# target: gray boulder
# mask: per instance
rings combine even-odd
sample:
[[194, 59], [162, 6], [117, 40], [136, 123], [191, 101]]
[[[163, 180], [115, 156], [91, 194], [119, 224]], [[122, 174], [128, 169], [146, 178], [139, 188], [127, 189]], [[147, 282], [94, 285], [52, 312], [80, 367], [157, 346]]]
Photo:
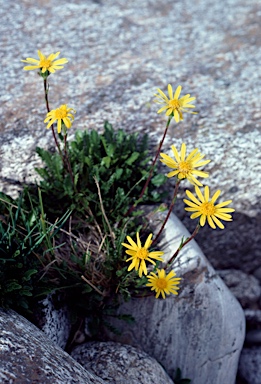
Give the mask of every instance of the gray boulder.
[[251, 348], [244, 348], [241, 355], [239, 365], [239, 377], [244, 380], [244, 384], [260, 384], [261, 382], [261, 347], [255, 347]]
[[[235, 381], [240, 353], [242, 348], [245, 334], [245, 320], [243, 311], [240, 305], [221, 279], [211, 266], [193, 239], [181, 252], [173, 266], [178, 277], [183, 277], [179, 296], [169, 296], [164, 300], [151, 297], [133, 299], [129, 302], [122, 304], [119, 310], [120, 314], [132, 314], [135, 319], [135, 323], [131, 325], [125, 324], [122, 336], [107, 334], [110, 339], [135, 346], [141, 348], [162, 364], [170, 376], [174, 375], [176, 368], [180, 367], [184, 376], [193, 379], [193, 384], [233, 384]], [[162, 242], [162, 247], [158, 246], [157, 249], [164, 249], [166, 261], [178, 247], [182, 235], [188, 237], [188, 232], [178, 219], [174, 215], [170, 216]], [[116, 320], [112, 324], [119, 328], [123, 325]]]
[[247, 274], [242, 271], [234, 269], [227, 270], [221, 270], [217, 271], [219, 275], [244, 308], [248, 308], [254, 305], [260, 299], [261, 289], [258, 279], [254, 275]]
[[35, 316], [36, 318], [37, 326], [56, 344], [61, 348], [65, 349], [69, 337], [71, 326], [68, 309], [63, 303], [59, 303], [60, 297], [54, 294], [54, 295], [49, 294], [45, 299], [40, 302]]
[[70, 355], [87, 370], [101, 377], [106, 383], [117, 384], [173, 384], [173, 382], [161, 366], [156, 360], [140, 350], [129, 345], [124, 345], [113, 342], [89, 342], [76, 347]]
[[82, 383], [87, 384], [104, 384], [103, 380], [86, 370], [64, 351], [50, 341], [45, 334], [24, 318], [13, 311], [5, 311], [0, 309], [0, 383], [35, 384], [74, 384]]

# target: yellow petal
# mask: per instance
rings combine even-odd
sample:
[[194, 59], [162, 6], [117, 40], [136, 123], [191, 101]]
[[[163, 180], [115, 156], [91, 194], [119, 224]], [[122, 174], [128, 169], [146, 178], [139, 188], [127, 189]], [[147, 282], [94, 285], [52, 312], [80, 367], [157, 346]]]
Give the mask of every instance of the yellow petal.
[[50, 54], [47, 59], [48, 60], [53, 61], [59, 56], [60, 52], [56, 52], [58, 53], [53, 54], [55, 53]]
[[174, 95], [174, 99], [178, 99], [180, 95], [182, 89], [183, 88], [179, 85], [176, 90]]
[[134, 242], [130, 236], [127, 236], [127, 239], [133, 248], [133, 249], [137, 250], [138, 248], [137, 244]]
[[58, 134], [61, 133], [61, 119], [58, 119], [57, 122], [57, 130]]
[[195, 189], [197, 195], [201, 202], [204, 203], [204, 198], [202, 193], [200, 189], [196, 186]]
[[204, 190], [205, 203], [206, 202], [210, 201], [209, 200], [209, 188], [207, 185]]
[[151, 233], [148, 237], [145, 243], [144, 248], [148, 249], [152, 243], [151, 239], [152, 239], [153, 234]]
[[223, 224], [223, 222], [222, 224], [220, 220], [219, 220], [214, 216], [212, 216], [212, 218], [213, 220], [220, 229], [224, 229], [225, 228]]
[[175, 158], [178, 163], [181, 161], [179, 154], [175, 146], [173, 145], [172, 144], [171, 148], [173, 152]]
[[177, 110], [175, 108], [174, 113], [174, 118], [177, 123], [180, 121], [180, 116]]
[[186, 150], [186, 144], [184, 143], [182, 143], [181, 148], [181, 161], [184, 161], [185, 160]]
[[201, 204], [199, 200], [188, 190], [186, 190], [186, 195], [187, 193], [188, 199], [189, 197], [191, 201], [192, 200], [196, 205], [197, 203], [197, 206], [200, 206]]
[[216, 200], [217, 200], [220, 195], [221, 191], [219, 190], [217, 190], [214, 194], [211, 200], [212, 203], [214, 204]]
[[206, 216], [205, 215], [201, 215], [200, 220], [200, 225], [203, 226], [205, 225], [206, 220]]
[[137, 231], [136, 235], [137, 241], [137, 247], [140, 248], [142, 247], [139, 234]]
[[168, 84], [168, 90], [169, 98], [172, 99], [173, 99], [173, 92], [171, 84]]
[[[200, 215], [202, 219], [201, 213], [200, 212], [196, 212], [191, 215], [191, 219], [194, 219], [199, 217]], [[200, 224], [203, 226], [205, 224], [205, 220], [201, 219], [203, 220], [200, 219]], [[201, 224], [201, 222], [203, 222], [204, 220], [204, 224]]]
[[216, 229], [216, 226], [213, 221], [211, 216], [207, 216], [207, 219], [208, 223], [212, 229]]
[[22, 69], [27, 70], [34, 70], [40, 68], [39, 66], [26, 66]]
[[157, 90], [161, 97], [168, 103], [169, 100], [165, 94], [158, 88]]

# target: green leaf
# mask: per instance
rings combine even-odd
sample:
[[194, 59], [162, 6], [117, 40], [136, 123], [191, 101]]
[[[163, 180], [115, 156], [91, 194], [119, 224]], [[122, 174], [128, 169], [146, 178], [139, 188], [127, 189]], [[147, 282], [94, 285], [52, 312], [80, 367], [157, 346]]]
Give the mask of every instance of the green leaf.
[[117, 170], [116, 168], [115, 176], [116, 180], [120, 180], [121, 177], [123, 173], [123, 169], [122, 168], [118, 168]]
[[164, 184], [164, 183], [166, 180], [166, 176], [162, 174], [159, 174], [155, 176], [151, 179], [152, 184], [157, 187], [159, 187]]
[[86, 283], [83, 287], [83, 291], [81, 292], [86, 293], [88, 293], [92, 291], [93, 290], [91, 286], [90, 285]]
[[109, 145], [105, 147], [105, 150], [106, 152], [109, 157], [113, 157], [115, 150], [115, 145], [113, 144], [109, 144]]
[[20, 284], [15, 281], [13, 281], [11, 282], [6, 284], [5, 291], [8, 292], [12, 292], [12, 291], [21, 289], [23, 287]]
[[78, 173], [74, 175], [74, 185], [77, 186], [78, 181], [79, 177], [79, 173]]
[[108, 155], [107, 157], [103, 157], [102, 160], [101, 165], [105, 165], [108, 169], [109, 168], [111, 163], [111, 159]]
[[19, 291], [19, 294], [22, 296], [33, 296], [33, 294], [30, 290], [26, 289], [23, 289]]
[[137, 160], [140, 155], [141, 154], [137, 152], [133, 152], [126, 162], [126, 164], [131, 165]]
[[88, 166], [91, 166], [92, 165], [91, 158], [87, 156], [85, 156], [84, 161]]
[[31, 269], [27, 271], [26, 271], [24, 275], [22, 280], [25, 281], [26, 281], [30, 280], [31, 277], [38, 272], [36, 269]]

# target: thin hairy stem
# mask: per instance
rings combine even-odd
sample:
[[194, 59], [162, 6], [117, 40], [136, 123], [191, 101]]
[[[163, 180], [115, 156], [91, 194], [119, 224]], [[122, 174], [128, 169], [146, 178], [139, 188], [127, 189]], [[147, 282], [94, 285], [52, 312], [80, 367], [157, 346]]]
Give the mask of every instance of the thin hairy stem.
[[162, 224], [160, 229], [155, 238], [153, 241], [154, 244], [158, 239], [162, 232], [167, 222], [175, 204], [177, 197], [178, 190], [181, 180], [178, 180], [176, 184], [174, 190], [173, 196], [168, 212]]
[[[47, 112], [49, 113], [50, 111], [48, 97], [48, 86], [47, 79], [44, 79], [44, 84], [45, 100]], [[54, 127], [53, 123], [51, 127], [52, 131], [53, 137], [58, 150], [61, 157], [63, 160], [63, 157], [60, 146], [57, 139], [54, 128]]]
[[[151, 167], [149, 173], [148, 177], [138, 198], [139, 201], [142, 198], [147, 189], [149, 183], [151, 179], [153, 174], [154, 168], [163, 144], [169, 127], [172, 117], [171, 115], [168, 119], [163, 136], [161, 141], [159, 145], [155, 156]], [[135, 206], [135, 204], [132, 205], [132, 206], [125, 215], [126, 216], [128, 216], [134, 210]]]

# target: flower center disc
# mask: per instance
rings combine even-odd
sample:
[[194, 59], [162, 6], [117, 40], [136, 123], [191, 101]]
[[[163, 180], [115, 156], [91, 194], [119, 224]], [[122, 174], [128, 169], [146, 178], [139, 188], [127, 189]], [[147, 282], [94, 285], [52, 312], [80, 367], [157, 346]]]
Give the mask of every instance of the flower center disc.
[[66, 117], [67, 115], [66, 109], [61, 107], [59, 108], [55, 111], [55, 115], [56, 119], [62, 119]]
[[159, 280], [158, 278], [156, 284], [159, 289], [165, 289], [167, 286], [166, 280], [164, 279], [159, 278]]
[[146, 259], [148, 254], [148, 253], [147, 249], [143, 248], [140, 248], [137, 252], [137, 257], [141, 259]]
[[180, 104], [178, 100], [174, 99], [173, 100], [169, 100], [169, 107], [173, 108], [174, 109], [178, 109], [180, 108]]
[[45, 68], [49, 68], [51, 66], [52, 62], [50, 60], [44, 59], [42, 60], [40, 60], [40, 66]]
[[183, 174], [188, 174], [191, 170], [191, 165], [186, 161], [181, 161], [178, 166], [180, 172], [185, 173]]
[[201, 212], [202, 214], [207, 216], [210, 215], [214, 215], [215, 213], [215, 209], [214, 205], [210, 202], [206, 202], [201, 205]]

